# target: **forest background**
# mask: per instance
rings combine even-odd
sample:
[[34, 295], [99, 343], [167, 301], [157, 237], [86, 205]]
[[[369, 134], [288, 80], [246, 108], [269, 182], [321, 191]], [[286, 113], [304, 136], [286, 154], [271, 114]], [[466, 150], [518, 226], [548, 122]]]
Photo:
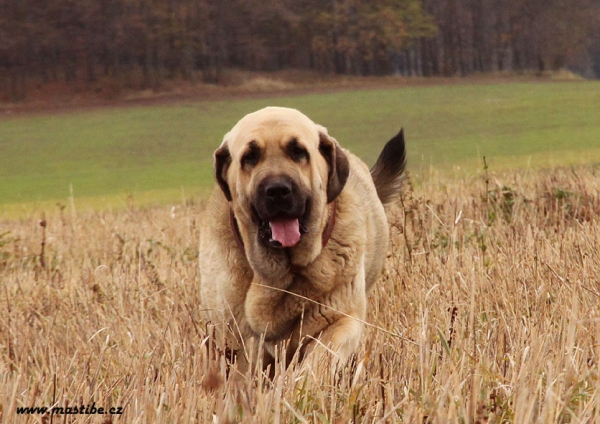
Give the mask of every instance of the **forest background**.
[[475, 73], [541, 73], [566, 68], [587, 78], [600, 78], [600, 0], [326, 0], [106, 0], [102, 1], [82, 0], [0, 0], [0, 101], [14, 102], [26, 99], [32, 88], [55, 82], [98, 89], [98, 81], [102, 82], [101, 89], [117, 93], [122, 89], [158, 89], [168, 80], [187, 80], [193, 83], [226, 84], [225, 70], [271, 71], [295, 69], [342, 75], [466, 76]]

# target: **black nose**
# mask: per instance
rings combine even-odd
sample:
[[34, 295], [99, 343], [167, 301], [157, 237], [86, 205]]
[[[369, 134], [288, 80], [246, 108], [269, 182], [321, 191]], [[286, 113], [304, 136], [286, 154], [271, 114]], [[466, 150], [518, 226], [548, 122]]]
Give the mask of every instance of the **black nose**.
[[292, 187], [290, 183], [284, 180], [279, 180], [269, 183], [265, 188], [265, 193], [267, 197], [272, 200], [285, 200], [291, 195], [292, 191]]

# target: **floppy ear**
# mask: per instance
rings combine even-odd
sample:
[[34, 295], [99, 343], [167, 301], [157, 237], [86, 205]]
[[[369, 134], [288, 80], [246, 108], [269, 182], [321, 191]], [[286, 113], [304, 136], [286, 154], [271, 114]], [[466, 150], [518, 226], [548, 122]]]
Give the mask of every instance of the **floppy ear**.
[[229, 167], [231, 163], [231, 157], [227, 142], [223, 142], [223, 144], [215, 151], [214, 156], [214, 163], [215, 175], [217, 182], [222, 190], [225, 196], [228, 201], [232, 201], [232, 197], [227, 180], [227, 172]]
[[349, 173], [349, 164], [348, 159], [337, 141], [328, 135], [325, 128], [319, 126], [319, 150], [321, 154], [327, 162], [329, 167], [327, 187], [327, 202], [329, 203], [335, 200], [345, 186]]

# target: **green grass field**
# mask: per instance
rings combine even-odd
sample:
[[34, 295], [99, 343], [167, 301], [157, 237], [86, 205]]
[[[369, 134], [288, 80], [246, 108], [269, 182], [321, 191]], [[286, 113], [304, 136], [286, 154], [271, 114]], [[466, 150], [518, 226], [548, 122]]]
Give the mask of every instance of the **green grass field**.
[[432, 169], [444, 173], [473, 173], [482, 169], [482, 156], [486, 156], [491, 169], [556, 166], [600, 162], [600, 82], [572, 82], [567, 83], [526, 83], [434, 86], [308, 94], [285, 97], [196, 102], [151, 107], [109, 108], [80, 112], [18, 117], [0, 120], [0, 206], [5, 211], [66, 202], [71, 193], [78, 202], [86, 200], [96, 208], [117, 207], [126, 203], [127, 195], [142, 203], [174, 201], [189, 196], [203, 196], [212, 184], [212, 152], [220, 143], [223, 135], [245, 114], [268, 105], [278, 105], [298, 108], [317, 122], [327, 126], [330, 133], [344, 145], [372, 164], [384, 143], [403, 125], [406, 131], [409, 154], [409, 167], [416, 178], [426, 177]]

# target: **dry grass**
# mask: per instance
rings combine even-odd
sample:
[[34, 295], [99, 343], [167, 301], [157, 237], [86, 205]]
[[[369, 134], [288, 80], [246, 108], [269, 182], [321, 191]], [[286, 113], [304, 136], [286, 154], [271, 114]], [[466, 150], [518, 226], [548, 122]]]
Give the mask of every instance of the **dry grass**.
[[199, 205], [143, 210], [132, 207], [126, 212], [82, 213], [67, 209], [40, 227], [40, 218], [0, 222], [0, 380], [0, 414], [3, 422], [111, 422], [110, 415], [17, 416], [16, 407], [91, 404], [123, 407], [124, 415], [111, 417], [116, 422], [146, 423], [269, 422], [597, 422], [600, 418], [600, 168], [521, 173], [459, 181], [435, 179], [414, 191], [409, 188], [403, 201], [391, 213], [393, 238], [386, 272], [370, 298], [369, 322], [388, 331], [367, 328], [353, 371], [346, 370], [337, 381], [302, 368], [279, 369], [273, 380], [235, 374], [225, 379], [225, 361], [212, 347], [199, 313], [197, 255]]

